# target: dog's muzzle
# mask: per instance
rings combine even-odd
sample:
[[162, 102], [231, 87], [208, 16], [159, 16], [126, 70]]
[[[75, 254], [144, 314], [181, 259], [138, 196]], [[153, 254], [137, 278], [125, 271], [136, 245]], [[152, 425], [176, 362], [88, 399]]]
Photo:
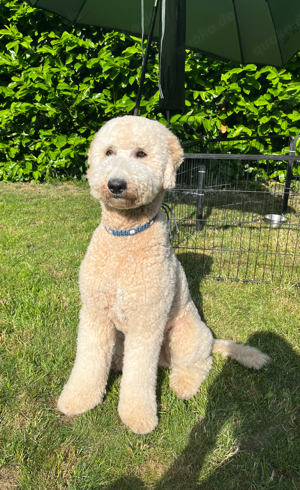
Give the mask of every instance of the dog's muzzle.
[[127, 188], [127, 183], [124, 179], [114, 178], [110, 178], [107, 184], [109, 190], [112, 194], [119, 195], [123, 193]]

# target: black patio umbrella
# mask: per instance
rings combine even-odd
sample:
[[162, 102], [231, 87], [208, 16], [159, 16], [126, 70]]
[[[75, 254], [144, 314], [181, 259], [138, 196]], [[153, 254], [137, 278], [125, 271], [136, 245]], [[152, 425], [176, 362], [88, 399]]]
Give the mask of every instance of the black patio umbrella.
[[[27, 0], [30, 5], [57, 13], [73, 23], [91, 25], [124, 32], [141, 37], [148, 35], [147, 49], [145, 54], [142, 73], [135, 111], [137, 115], [149, 50], [152, 39], [159, 41], [160, 53], [160, 104], [167, 109], [180, 109], [184, 107], [184, 65], [185, 49], [191, 49], [222, 60], [232, 60], [243, 64], [250, 63], [283, 67], [295, 53], [300, 50], [300, 0], [162, 0], [159, 7], [159, 0], [110, 0], [109, 2], [102, 0]], [[158, 10], [160, 21], [155, 23]]]

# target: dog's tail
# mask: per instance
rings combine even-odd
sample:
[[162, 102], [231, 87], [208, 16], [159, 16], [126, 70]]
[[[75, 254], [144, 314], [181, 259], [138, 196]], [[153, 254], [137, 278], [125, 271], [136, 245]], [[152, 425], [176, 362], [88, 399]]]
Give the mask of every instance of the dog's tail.
[[265, 354], [259, 350], [253, 347], [242, 344], [238, 344], [230, 341], [224, 340], [217, 340], [215, 339], [213, 344], [212, 353], [221, 353], [224, 357], [228, 356], [234, 359], [246, 367], [256, 369], [260, 369], [267, 364], [270, 360], [269, 356]]

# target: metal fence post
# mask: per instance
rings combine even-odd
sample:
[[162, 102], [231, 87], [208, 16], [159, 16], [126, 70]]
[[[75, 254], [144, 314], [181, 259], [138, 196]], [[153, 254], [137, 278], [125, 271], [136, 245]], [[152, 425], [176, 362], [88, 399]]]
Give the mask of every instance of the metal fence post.
[[201, 231], [203, 228], [203, 218], [204, 196], [205, 175], [206, 171], [206, 166], [205, 164], [203, 165], [199, 165], [198, 175], [197, 200], [197, 212], [196, 227], [196, 231]]
[[[293, 172], [293, 170], [294, 160], [290, 159], [288, 161], [286, 178], [285, 181], [285, 186], [283, 198], [282, 209], [281, 213], [284, 214], [287, 212], [290, 188]], [[289, 155], [291, 156], [295, 156], [297, 140], [298, 140], [300, 136], [297, 136], [296, 138], [291, 141]]]

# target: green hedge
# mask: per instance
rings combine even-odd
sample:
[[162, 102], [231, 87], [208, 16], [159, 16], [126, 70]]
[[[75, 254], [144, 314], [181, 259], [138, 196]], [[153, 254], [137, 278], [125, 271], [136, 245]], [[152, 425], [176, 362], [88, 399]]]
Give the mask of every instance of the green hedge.
[[[54, 14], [29, 7], [25, 2], [0, 0], [0, 70], [0, 178], [10, 181], [41, 180], [54, 177], [81, 178], [85, 172], [87, 149], [95, 131], [107, 120], [116, 116], [133, 113], [142, 59], [140, 40], [120, 33], [105, 31], [99, 28], [74, 26]], [[300, 117], [298, 109], [300, 101], [300, 56], [295, 56], [284, 70], [269, 67], [258, 68], [254, 65], [241, 66], [235, 63], [225, 63], [205, 58], [196, 53], [188, 52], [186, 63], [186, 109], [183, 114], [174, 115], [171, 120], [172, 129], [182, 141], [220, 136], [221, 120], [225, 119], [229, 136], [277, 133], [288, 133], [296, 136], [300, 131]], [[153, 43], [145, 84], [144, 93], [141, 105], [141, 114], [167, 123], [158, 106], [158, 47]], [[256, 143], [256, 152], [264, 151], [264, 143]], [[242, 144], [239, 148], [246, 152], [249, 146]]]

